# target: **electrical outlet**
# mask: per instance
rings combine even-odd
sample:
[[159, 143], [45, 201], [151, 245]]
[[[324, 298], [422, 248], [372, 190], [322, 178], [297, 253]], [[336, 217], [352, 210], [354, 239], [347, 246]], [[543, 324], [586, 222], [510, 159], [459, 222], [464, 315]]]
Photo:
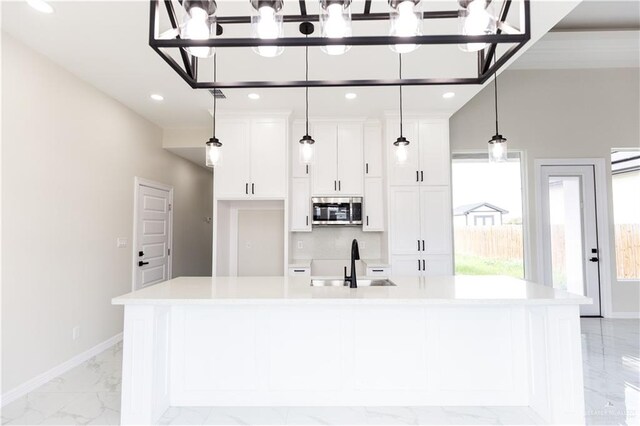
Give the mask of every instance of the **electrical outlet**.
[[79, 338], [80, 334], [80, 326], [74, 326], [72, 330], [72, 338], [73, 340], [77, 340]]
[[117, 240], [117, 248], [126, 248], [128, 243], [128, 242], [127, 238], [123, 237], [118, 237]]
[[297, 248], [299, 249], [303, 249], [303, 241], [298, 241], [297, 244]]

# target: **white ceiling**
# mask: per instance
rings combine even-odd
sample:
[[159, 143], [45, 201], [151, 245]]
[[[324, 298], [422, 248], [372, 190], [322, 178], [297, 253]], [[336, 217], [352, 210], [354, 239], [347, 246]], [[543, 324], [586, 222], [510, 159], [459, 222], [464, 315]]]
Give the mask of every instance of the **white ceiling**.
[[[208, 110], [211, 106], [211, 98], [208, 92], [191, 89], [148, 45], [148, 1], [86, 1], [52, 2], [56, 12], [50, 15], [38, 13], [22, 1], [2, 2], [2, 29], [163, 128], [207, 127], [210, 120]], [[310, 78], [392, 78], [397, 76], [397, 56], [385, 47], [354, 47], [343, 57], [331, 57], [316, 49], [310, 49]], [[344, 116], [375, 117], [398, 107], [397, 88], [323, 88], [310, 90], [310, 114], [317, 116]], [[220, 49], [218, 56], [219, 80], [254, 79], [304, 79], [304, 49], [292, 47], [276, 58], [262, 58], [247, 49]], [[405, 76], [471, 76], [476, 70], [476, 55], [462, 52], [455, 46], [425, 46], [403, 57]], [[291, 110], [296, 118], [304, 115], [304, 89], [229, 89], [225, 91], [227, 99], [218, 103], [220, 110]], [[480, 90], [480, 86], [432, 87], [413, 87], [405, 91], [405, 111], [449, 114], [455, 112]], [[573, 9], [580, 0], [532, 1], [532, 40], [527, 47], [537, 40]], [[249, 1], [218, 0], [219, 16], [248, 13]], [[386, 29], [383, 22], [371, 23], [354, 22], [354, 34], [385, 33]], [[429, 33], [457, 32], [457, 20], [450, 20], [442, 25], [430, 20], [426, 24]], [[428, 9], [439, 10], [455, 9], [457, 2], [452, 0], [426, 2]], [[287, 0], [285, 13], [298, 13], [297, 2]], [[385, 10], [386, 1], [374, 0], [373, 12]], [[148, 98], [151, 93], [163, 94], [165, 101], [156, 103]], [[253, 102], [246, 97], [249, 92], [259, 92], [261, 99]], [[344, 98], [345, 92], [355, 92], [359, 98], [349, 101]], [[353, 10], [362, 10], [363, 0], [354, 0]], [[453, 99], [443, 99], [442, 94], [448, 91], [457, 93]], [[284, 28], [288, 36], [295, 34], [296, 25]], [[229, 35], [235, 31], [227, 26], [224, 34]], [[211, 68], [203, 65], [200, 72], [210, 72]]]
[[590, 31], [613, 30], [640, 30], [640, 1], [636, 0], [585, 0], [579, 5], [555, 26], [553, 31]]

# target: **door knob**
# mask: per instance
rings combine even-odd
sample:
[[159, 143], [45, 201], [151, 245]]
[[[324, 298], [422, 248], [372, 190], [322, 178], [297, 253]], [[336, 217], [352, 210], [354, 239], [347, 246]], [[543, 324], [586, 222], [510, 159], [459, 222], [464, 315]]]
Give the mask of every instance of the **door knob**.
[[597, 262], [600, 260], [596, 257], [592, 257], [588, 260], [591, 262]]
[[149, 262], [141, 261], [139, 261], [138, 264], [139, 267], [141, 267], [145, 265], [149, 264]]

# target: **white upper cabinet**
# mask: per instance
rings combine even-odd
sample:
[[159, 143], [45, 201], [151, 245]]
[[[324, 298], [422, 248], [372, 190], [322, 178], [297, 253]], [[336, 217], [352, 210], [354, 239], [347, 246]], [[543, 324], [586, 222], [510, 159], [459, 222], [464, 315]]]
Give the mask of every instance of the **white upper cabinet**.
[[338, 125], [338, 153], [337, 157], [338, 163], [338, 193], [342, 195], [363, 195], [363, 126], [360, 124], [344, 124], [342, 123]]
[[361, 124], [341, 123], [314, 123], [313, 128], [314, 147], [313, 176], [313, 196], [330, 195], [362, 195], [363, 189], [363, 130]]
[[415, 120], [404, 120], [403, 127], [403, 134], [410, 142], [407, 148], [408, 154], [407, 161], [401, 165], [396, 164], [395, 159], [395, 151], [393, 143], [400, 136], [399, 125], [399, 120], [388, 120], [386, 128], [389, 169], [389, 177], [391, 185], [413, 185], [419, 183], [420, 160], [419, 155], [418, 122]]
[[215, 196], [219, 198], [285, 198], [287, 190], [287, 120], [283, 118], [253, 119], [223, 119], [218, 122], [216, 132], [218, 137], [223, 144], [221, 161], [214, 170]]
[[332, 195], [337, 193], [338, 156], [337, 127], [336, 123], [318, 123], [313, 126], [314, 149], [313, 172], [313, 195]]
[[383, 166], [382, 155], [382, 141], [381, 126], [376, 123], [374, 124], [366, 124], [364, 128], [364, 168], [365, 178], [374, 177], [382, 177]]
[[250, 182], [252, 195], [262, 197], [286, 197], [287, 140], [286, 119], [254, 119], [251, 123], [251, 177]]
[[449, 185], [450, 181], [450, 162], [449, 139], [449, 128], [447, 120], [437, 120], [429, 121], [425, 120], [420, 122], [419, 127], [419, 138], [421, 183], [428, 185]]
[[[299, 148], [300, 144], [299, 141], [306, 132], [305, 122], [295, 122], [292, 127], [290, 159], [291, 165], [291, 175], [293, 178], [302, 177], [310, 177], [311, 169], [311, 165], [301, 163], [299, 157]], [[313, 134], [312, 128], [310, 124], [310, 133]]]
[[291, 185], [291, 198], [290, 204], [291, 208], [290, 225], [291, 223], [290, 230], [293, 232], [309, 232], [312, 230], [311, 221], [311, 207], [310, 180], [307, 178], [293, 178]]
[[384, 218], [383, 195], [383, 182], [381, 177], [373, 177], [364, 179], [364, 200], [363, 232], [375, 232], [384, 231]]
[[230, 197], [247, 196], [250, 182], [250, 166], [249, 157], [250, 145], [249, 124], [247, 120], [218, 120], [216, 127], [216, 135], [222, 143], [222, 157], [218, 165], [216, 165], [214, 170], [215, 196], [219, 198]]

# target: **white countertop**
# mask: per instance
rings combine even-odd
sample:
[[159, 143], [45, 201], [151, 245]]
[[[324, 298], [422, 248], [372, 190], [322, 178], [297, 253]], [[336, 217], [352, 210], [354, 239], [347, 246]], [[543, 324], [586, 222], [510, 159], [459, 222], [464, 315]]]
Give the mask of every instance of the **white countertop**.
[[576, 305], [593, 303], [590, 298], [569, 293], [535, 283], [502, 276], [443, 276], [422, 278], [416, 277], [389, 277], [398, 286], [382, 287], [361, 287], [357, 289], [346, 287], [310, 287], [310, 277], [180, 277], [114, 298], [111, 302], [116, 305], [205, 305], [228, 304], [379, 304], [429, 304], [444, 305], [448, 304], [553, 305]]

